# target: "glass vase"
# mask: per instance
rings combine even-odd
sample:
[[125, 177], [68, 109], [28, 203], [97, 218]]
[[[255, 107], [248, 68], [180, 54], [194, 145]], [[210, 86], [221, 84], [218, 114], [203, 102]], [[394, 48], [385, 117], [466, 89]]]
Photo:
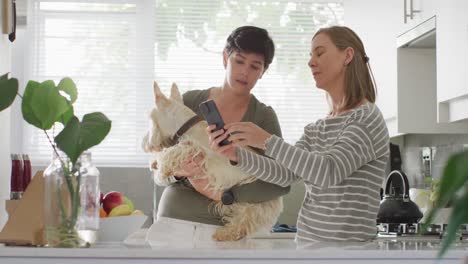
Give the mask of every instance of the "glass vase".
[[74, 167], [69, 160], [65, 153], [59, 151], [54, 154], [53, 160], [44, 172], [44, 193], [45, 239], [48, 247], [66, 247], [70, 248], [79, 247], [86, 247], [95, 242], [96, 238], [96, 233], [99, 226], [99, 170], [92, 164], [91, 157], [91, 153], [85, 152], [79, 157]]

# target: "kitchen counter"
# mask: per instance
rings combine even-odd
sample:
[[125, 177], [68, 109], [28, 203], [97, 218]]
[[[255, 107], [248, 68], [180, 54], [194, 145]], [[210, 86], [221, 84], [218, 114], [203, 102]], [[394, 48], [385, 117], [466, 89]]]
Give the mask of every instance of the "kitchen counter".
[[[440, 241], [435, 237], [382, 237], [368, 242], [297, 244], [291, 238], [247, 239], [235, 242], [218, 242], [207, 245], [194, 243], [193, 248], [183, 248], [151, 247], [143, 242], [139, 243], [98, 243], [89, 248], [81, 249], [40, 248], [34, 247], [12, 247], [0, 245], [0, 263], [4, 264], [11, 263], [65, 263], [69, 264], [80, 263], [110, 263], [114, 264], [127, 263], [166, 263], [170, 261], [174, 263], [217, 263], [221, 262], [236, 263], [268, 263], [272, 262], [283, 263], [344, 263], [396, 263], [402, 261], [406, 263], [434, 263], [440, 246]], [[463, 263], [468, 255], [468, 239], [455, 244], [440, 263]]]

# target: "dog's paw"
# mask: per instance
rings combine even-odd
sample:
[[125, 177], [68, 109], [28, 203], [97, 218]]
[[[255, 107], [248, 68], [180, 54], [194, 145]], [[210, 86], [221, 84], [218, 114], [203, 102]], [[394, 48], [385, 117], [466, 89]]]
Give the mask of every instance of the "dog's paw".
[[247, 232], [243, 229], [235, 229], [231, 227], [220, 227], [222, 228], [218, 228], [212, 236], [213, 239], [217, 241], [236, 241], [241, 239], [245, 237]]

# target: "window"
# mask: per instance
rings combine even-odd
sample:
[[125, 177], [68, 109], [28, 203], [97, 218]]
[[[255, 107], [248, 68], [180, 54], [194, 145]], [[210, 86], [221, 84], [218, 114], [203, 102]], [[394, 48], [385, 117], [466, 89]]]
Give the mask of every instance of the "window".
[[309, 59], [310, 46], [312, 36], [320, 27], [343, 24], [343, 4], [339, 1], [258, 1], [254, 0], [244, 1], [183, 1], [157, 0], [156, 5], [156, 41], [155, 78], [160, 82], [165, 82], [164, 87], [169, 87], [171, 82], [176, 82], [181, 90], [203, 89], [221, 85], [224, 79], [224, 70], [222, 66], [222, 51], [227, 37], [235, 27], [247, 24], [266, 28], [273, 38], [276, 48], [275, 57], [268, 70], [252, 91], [263, 103], [273, 106], [278, 115], [285, 140], [291, 143], [296, 142], [300, 137], [306, 124], [323, 117], [328, 110], [323, 91], [317, 89], [307, 64]]
[[[152, 106], [152, 100], [147, 100], [152, 94], [152, 85], [154, 69], [154, 40], [153, 1], [139, 0], [61, 1], [63, 2], [34, 0], [29, 3], [28, 27], [31, 49], [28, 79], [41, 81], [51, 79], [58, 83], [62, 77], [69, 76], [75, 81], [78, 89], [78, 99], [75, 105], [76, 115], [81, 119], [85, 113], [100, 111], [107, 115], [112, 121], [112, 128], [106, 139], [99, 145], [91, 150], [95, 163], [101, 166], [132, 166], [148, 164], [148, 158], [141, 150], [141, 139], [147, 124], [145, 113]], [[40, 164], [50, 163], [51, 148], [43, 132], [27, 125], [23, 137], [25, 152], [31, 153], [32, 159]]]
[[[74, 1], [30, 0], [28, 18], [30, 45], [30, 60], [26, 78], [40, 81], [50, 79], [57, 81], [68, 75], [76, 82], [79, 94], [75, 107], [78, 118], [87, 112], [102, 111], [113, 121], [111, 132], [104, 142], [92, 149], [93, 159], [100, 166], [148, 166], [148, 155], [141, 150], [141, 140], [148, 126], [147, 113], [153, 105], [152, 94], [152, 81], [156, 79], [167, 94], [171, 83], [175, 81], [183, 92], [194, 89], [204, 89], [222, 84], [224, 77], [222, 53], [226, 38], [235, 27], [248, 24], [266, 28], [273, 37], [276, 47], [276, 56], [267, 72], [252, 91], [261, 101], [272, 106], [277, 112], [286, 142], [294, 143], [300, 136], [306, 124], [324, 116], [328, 108], [322, 91], [317, 89], [307, 66], [311, 38], [318, 28], [343, 23], [343, 1], [241, 1], [201, 0], [196, 1], [148, 0], [112, 0]], [[33, 159], [43, 164], [48, 164], [51, 151], [48, 141], [41, 131], [25, 125], [23, 139], [25, 151], [31, 154]]]

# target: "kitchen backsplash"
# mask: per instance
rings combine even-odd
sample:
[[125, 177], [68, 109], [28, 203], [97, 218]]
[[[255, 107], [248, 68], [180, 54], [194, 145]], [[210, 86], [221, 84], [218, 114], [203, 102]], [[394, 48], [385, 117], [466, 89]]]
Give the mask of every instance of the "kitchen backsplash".
[[468, 149], [468, 134], [411, 134], [392, 139], [392, 143], [399, 144], [402, 157], [402, 168], [408, 178], [411, 187], [424, 188], [424, 174], [427, 173], [427, 167], [424, 166], [423, 159], [423, 149], [426, 148], [426, 155], [429, 147], [432, 155], [430, 165], [430, 171], [433, 179], [439, 179], [441, 176], [447, 160], [451, 154]]

